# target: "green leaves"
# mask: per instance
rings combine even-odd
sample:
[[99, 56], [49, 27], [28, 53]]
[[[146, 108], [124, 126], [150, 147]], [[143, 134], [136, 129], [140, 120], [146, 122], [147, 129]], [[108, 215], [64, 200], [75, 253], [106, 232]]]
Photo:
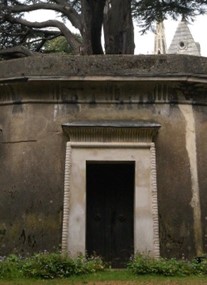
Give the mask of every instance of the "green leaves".
[[92, 273], [99, 271], [103, 271], [105, 268], [103, 261], [98, 257], [93, 257], [87, 258], [83, 256], [80, 256], [76, 258], [72, 258], [56, 253], [49, 253], [40, 253], [28, 258], [23, 259], [13, 255], [3, 259], [0, 262], [0, 279], [10, 279], [26, 277], [27, 278], [48, 279], [61, 278], [65, 278], [69, 277], [73, 275], [78, 275]]
[[81, 256], [76, 258], [72, 258], [58, 254], [54, 253], [40, 253], [42, 254], [37, 254], [32, 257], [25, 260], [25, 264], [23, 266], [23, 272], [26, 277], [35, 278], [47, 279], [62, 278], [66, 278], [71, 276], [96, 272], [104, 269], [104, 265], [102, 261], [99, 257], [95, 258], [95, 257], [88, 258]]
[[206, 275], [207, 273], [207, 260], [203, 260], [200, 264], [194, 260], [190, 262], [190, 261], [171, 259], [163, 259], [165, 258], [156, 259], [149, 256], [146, 256], [138, 254], [129, 262], [128, 267], [133, 273], [140, 275], [147, 274], [151, 274], [167, 276], [177, 276], [200, 275]]
[[204, 14], [207, 9], [207, 0], [153, 0], [155, 1], [147, 0], [132, 0], [132, 9], [133, 17], [137, 19], [139, 25], [142, 29], [142, 33], [145, 33], [149, 29], [153, 29], [153, 23], [162, 21], [170, 17], [175, 20], [181, 15], [183, 17], [189, 20], [193, 20], [196, 15]]

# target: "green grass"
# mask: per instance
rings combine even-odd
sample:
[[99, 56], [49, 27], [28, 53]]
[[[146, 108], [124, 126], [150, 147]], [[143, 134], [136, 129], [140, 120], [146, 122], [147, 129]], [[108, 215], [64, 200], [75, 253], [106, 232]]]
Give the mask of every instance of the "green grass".
[[15, 280], [0, 280], [0, 285], [60, 285], [96, 285], [94, 284], [113, 285], [123, 284], [153, 285], [157, 284], [166, 285], [196, 285], [207, 284], [207, 277], [187, 276], [189, 277], [169, 277], [146, 275], [137, 275], [137, 276], [133, 274], [127, 270], [110, 270], [110, 269], [103, 272], [99, 272], [86, 275], [78, 276], [71, 277], [66, 279], [44, 280], [29, 279]]

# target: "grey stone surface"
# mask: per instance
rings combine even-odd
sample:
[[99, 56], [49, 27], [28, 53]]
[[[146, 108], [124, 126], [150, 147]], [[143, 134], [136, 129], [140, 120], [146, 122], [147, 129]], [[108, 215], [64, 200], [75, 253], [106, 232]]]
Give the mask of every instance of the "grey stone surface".
[[79, 121], [67, 123], [62, 126], [65, 127], [104, 127], [123, 128], [121, 127], [128, 128], [143, 128], [141, 127], [148, 128], [159, 128], [160, 126], [161, 125], [153, 122], [135, 121], [116, 121], [112, 120], [114, 121]]
[[108, 76], [116, 77], [117, 76], [122, 76], [129, 79], [132, 76], [141, 77], [143, 76], [148, 77], [159, 76], [164, 77], [169, 76], [187, 75], [191, 74], [196, 75], [207, 75], [207, 58], [185, 55], [145, 55], [133, 56], [129, 55], [105, 56], [66, 56], [44, 55], [40, 55], [38, 56], [33, 56], [21, 59], [17, 59], [0, 62], [0, 81], [11, 80], [19, 80], [26, 81], [30, 79], [46, 79], [53, 80], [53, 78], [63, 78], [78, 77], [83, 78], [89, 76], [99, 77]]
[[188, 26], [187, 22], [184, 20], [182, 20], [178, 25], [176, 31], [169, 48], [167, 52], [169, 54], [186, 54], [191, 55], [200, 56], [200, 51], [199, 44], [195, 42]]

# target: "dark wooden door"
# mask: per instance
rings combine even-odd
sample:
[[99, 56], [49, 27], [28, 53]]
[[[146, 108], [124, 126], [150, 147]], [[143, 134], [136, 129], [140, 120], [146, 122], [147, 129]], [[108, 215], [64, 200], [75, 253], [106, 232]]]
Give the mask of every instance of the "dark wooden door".
[[87, 163], [86, 179], [87, 199], [86, 245], [87, 253], [90, 255], [95, 254], [101, 256], [106, 261], [110, 263], [112, 267], [123, 267], [129, 259], [133, 252], [134, 237], [133, 230], [133, 216], [134, 194], [134, 163]]

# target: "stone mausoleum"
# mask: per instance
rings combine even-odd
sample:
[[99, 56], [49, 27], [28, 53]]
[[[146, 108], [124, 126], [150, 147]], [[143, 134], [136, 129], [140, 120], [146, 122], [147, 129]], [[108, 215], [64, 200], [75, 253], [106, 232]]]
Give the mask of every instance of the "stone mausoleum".
[[180, 55], [100, 56], [68, 56], [40, 55], [26, 58], [0, 61], [0, 210], [0, 256], [13, 252], [23, 254], [45, 250], [53, 251], [59, 248], [73, 256], [83, 253], [91, 254], [96, 253], [102, 256], [114, 266], [120, 266], [136, 252], [142, 252], [155, 256], [189, 258], [206, 253], [207, 247], [207, 139], [207, 58], [198, 56]]

